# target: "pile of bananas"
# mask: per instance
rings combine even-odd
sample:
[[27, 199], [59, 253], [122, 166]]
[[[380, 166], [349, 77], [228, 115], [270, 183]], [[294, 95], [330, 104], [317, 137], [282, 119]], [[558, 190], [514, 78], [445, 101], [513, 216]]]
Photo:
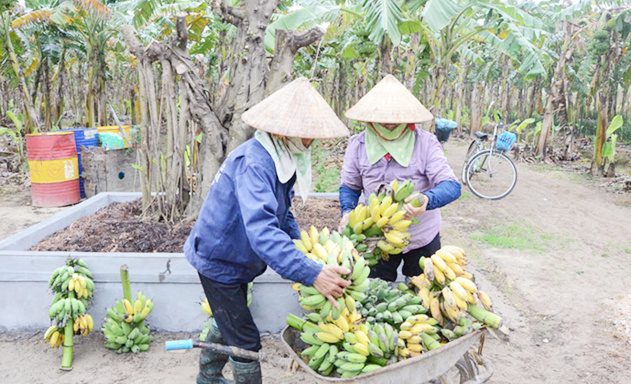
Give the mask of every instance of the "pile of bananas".
[[[419, 263], [424, 272], [420, 275], [412, 278], [411, 282], [418, 290], [418, 296], [422, 299], [423, 305], [429, 308], [432, 316], [439, 324], [444, 325], [449, 320], [451, 324], [461, 325], [461, 319], [470, 316], [478, 321], [494, 328], [501, 327], [501, 318], [491, 312], [492, 304], [489, 296], [477, 288], [472, 275], [464, 270], [467, 260], [465, 253], [461, 248], [454, 246], [444, 246], [429, 258], [421, 258]], [[471, 326], [465, 328], [472, 330]]]
[[335, 265], [350, 269], [351, 273], [344, 278], [350, 279], [351, 284], [343, 290], [343, 295], [336, 300], [339, 308], [335, 308], [332, 303], [328, 300], [313, 287], [308, 287], [296, 282], [292, 287], [300, 293], [300, 306], [309, 311], [318, 311], [322, 318], [326, 318], [330, 314], [335, 321], [347, 307], [350, 313], [355, 312], [355, 301], [365, 299], [364, 291], [368, 288], [370, 269], [363, 257], [360, 257], [352, 242], [347, 237], [343, 237], [336, 231], [330, 232], [326, 227], [320, 232], [312, 225], [308, 232], [301, 230], [301, 240], [294, 240], [297, 248], [309, 258], [321, 264]]
[[114, 307], [107, 309], [107, 316], [102, 326], [102, 330], [106, 340], [105, 347], [109, 349], [115, 350], [119, 353], [146, 351], [153, 337], [149, 335], [150, 329], [145, 324], [145, 319], [151, 312], [154, 305], [151, 299], [146, 298], [142, 292], [138, 292], [137, 298], [133, 304], [127, 299], [116, 301]]
[[[300, 337], [302, 341], [309, 345], [301, 354], [306, 360], [310, 368], [325, 376], [329, 376], [334, 372], [342, 378], [347, 378], [370, 372], [396, 361], [396, 356], [398, 333], [396, 329], [389, 324], [375, 324], [361, 323], [361, 317], [357, 314], [351, 314], [345, 309], [344, 314], [340, 319], [350, 316], [352, 318], [341, 322], [328, 323], [320, 321], [316, 324], [313, 320], [317, 320], [312, 317], [313, 313], [307, 314], [307, 321], [291, 314], [286, 318], [289, 325], [302, 331]], [[353, 317], [358, 320], [353, 321]]]
[[429, 310], [422, 305], [422, 299], [409, 290], [407, 286], [401, 283], [398, 288], [391, 288], [389, 284], [385, 281], [380, 279], [372, 279], [367, 292], [369, 292], [365, 299], [356, 304], [362, 316], [367, 323], [388, 323], [398, 328], [406, 319], [418, 314], [423, 314]]
[[[360, 204], [349, 214], [347, 225], [342, 234], [352, 240], [358, 251], [364, 252], [364, 256], [371, 266], [375, 265], [380, 258], [386, 258], [390, 255], [401, 253], [408, 244], [409, 235], [408, 230], [415, 220], [406, 219], [405, 200], [414, 192], [414, 184], [409, 180], [400, 183], [395, 178], [391, 183], [380, 186], [377, 191], [369, 196], [368, 205]], [[417, 198], [412, 203], [416, 206], [421, 205]]]
[[[210, 319], [204, 323], [204, 328], [200, 334], [199, 338], [201, 342], [207, 341], [206, 340], [210, 331], [210, 328], [212, 324], [213, 313], [207, 298], [201, 303], [201, 307], [202, 311], [210, 317]], [[247, 289], [247, 298], [246, 298], [248, 308], [251, 304], [252, 300], [252, 291], [253, 282], [249, 282]]]
[[[47, 329], [44, 335], [44, 340], [48, 342], [51, 348], [60, 346], [66, 338], [70, 337], [73, 333], [85, 336], [93, 329], [93, 318], [86, 313], [86, 307], [92, 298], [95, 286], [92, 280], [92, 274], [84, 261], [79, 259], [68, 258], [65, 265], [58, 268], [54, 271], [49, 281], [49, 286], [55, 294], [49, 312], [49, 317], [54, 324]], [[70, 327], [67, 334], [64, 329], [66, 326]]]

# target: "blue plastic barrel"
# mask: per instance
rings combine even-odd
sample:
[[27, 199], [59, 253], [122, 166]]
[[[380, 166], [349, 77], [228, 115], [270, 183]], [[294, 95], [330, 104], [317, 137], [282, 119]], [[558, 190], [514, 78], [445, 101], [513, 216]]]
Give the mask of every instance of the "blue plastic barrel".
[[75, 128], [71, 129], [63, 129], [59, 131], [64, 131], [73, 132], [75, 140], [78, 159], [79, 171], [80, 194], [82, 199], [86, 197], [83, 181], [82, 175], [81, 152], [81, 145], [87, 148], [90, 147], [99, 146], [98, 133], [98, 128]]

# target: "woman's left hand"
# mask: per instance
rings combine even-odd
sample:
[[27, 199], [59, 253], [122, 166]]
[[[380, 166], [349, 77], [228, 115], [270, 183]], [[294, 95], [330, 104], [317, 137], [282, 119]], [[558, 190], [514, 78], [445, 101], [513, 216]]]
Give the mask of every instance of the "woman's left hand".
[[[429, 200], [429, 199], [426, 195], [417, 192], [409, 196], [405, 201], [406, 203], [404, 207], [407, 211], [406, 218], [410, 218], [422, 215], [426, 210]], [[417, 198], [422, 201], [422, 205], [418, 207], [414, 207], [410, 202]]]

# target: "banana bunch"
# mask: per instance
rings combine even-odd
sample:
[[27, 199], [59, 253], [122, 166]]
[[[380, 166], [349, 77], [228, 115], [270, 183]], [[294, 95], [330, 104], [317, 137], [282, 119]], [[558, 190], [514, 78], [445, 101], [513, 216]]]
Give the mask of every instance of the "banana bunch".
[[[301, 340], [310, 346], [300, 354], [307, 360], [309, 367], [325, 376], [330, 375], [334, 372], [342, 378], [352, 377], [364, 373], [369, 373], [388, 364], [388, 358], [392, 357], [397, 347], [396, 342], [398, 335], [396, 329], [388, 324], [383, 326], [375, 325], [373, 329], [367, 324], [361, 324], [352, 329], [346, 331], [334, 324], [320, 323], [316, 325], [306, 321], [302, 326]], [[295, 326], [295, 321], [300, 322], [300, 317], [292, 320], [288, 318], [288, 322]], [[314, 325], [317, 329], [312, 329]]]
[[353, 241], [358, 251], [365, 252], [364, 256], [369, 262], [370, 266], [375, 265], [381, 257], [401, 253], [409, 243], [408, 228], [416, 221], [405, 218], [406, 212], [404, 208], [405, 200], [413, 191], [414, 185], [409, 179], [399, 185], [399, 181], [395, 179], [388, 185], [384, 185], [379, 188], [378, 193], [372, 193], [369, 197], [367, 205], [359, 204], [349, 215], [348, 222], [343, 234]]
[[44, 341], [48, 341], [51, 348], [59, 348], [64, 340], [64, 333], [63, 328], [61, 328], [56, 325], [51, 325], [46, 331], [44, 335]]
[[137, 324], [130, 324], [124, 321], [118, 321], [108, 316], [102, 326], [102, 330], [106, 338], [105, 347], [109, 349], [115, 350], [119, 353], [125, 353], [130, 352], [137, 353], [141, 351], [148, 351], [149, 345], [153, 338], [150, 334], [150, 328], [146, 326], [143, 321]]
[[397, 328], [406, 319], [414, 315], [426, 313], [428, 309], [422, 305], [422, 299], [409, 291], [405, 285], [398, 288], [391, 288], [387, 282], [380, 279], [371, 279], [370, 285], [368, 291], [370, 294], [363, 300], [356, 304], [367, 323], [389, 323]]
[[60, 293], [75, 292], [77, 297], [86, 299], [91, 298], [95, 287], [94, 283], [92, 280], [92, 274], [85, 263], [80, 259], [67, 258], [66, 265], [58, 268], [54, 271], [49, 281], [49, 286], [53, 292]]
[[355, 301], [364, 299], [364, 292], [368, 287], [370, 270], [364, 258], [360, 257], [352, 242], [347, 237], [343, 237], [336, 231], [330, 232], [326, 227], [319, 233], [315, 227], [311, 225], [309, 232], [301, 231], [301, 240], [294, 240], [296, 247], [300, 250], [309, 258], [321, 264], [336, 265], [350, 269], [351, 273], [344, 278], [350, 279], [351, 284], [343, 290], [343, 295], [336, 300], [339, 308], [335, 308], [329, 300], [317, 291], [314, 287], [308, 287], [296, 282], [292, 287], [301, 294], [299, 298], [301, 307], [308, 311], [317, 311], [319, 316], [325, 320], [330, 314], [333, 321], [339, 319], [343, 311], [348, 308], [348, 314], [356, 312]]
[[94, 323], [92, 317], [88, 314], [84, 315], [79, 315], [74, 322], [73, 329], [75, 334], [80, 334], [85, 337], [86, 335], [92, 331]]
[[53, 300], [53, 303], [49, 310], [49, 316], [51, 320], [57, 323], [57, 325], [62, 326], [69, 320], [75, 321], [77, 317], [86, 313], [86, 304], [81, 300], [70, 297], [65, 297], [61, 294], [56, 294]]
[[418, 295], [422, 300], [423, 305], [429, 308], [432, 316], [442, 325], [448, 320], [455, 324], [459, 324], [462, 318], [468, 315], [485, 324], [495, 328], [501, 326], [501, 318], [491, 312], [492, 308], [490, 297], [484, 292], [478, 289], [473, 280], [473, 276], [464, 270], [467, 262], [466, 255], [461, 248], [454, 246], [444, 246], [429, 258], [423, 257], [418, 261], [423, 270], [423, 274], [412, 278], [410, 283], [418, 289]]
[[419, 314], [408, 318], [401, 324], [397, 342], [399, 348], [398, 351], [400, 357], [404, 359], [418, 356], [423, 352], [430, 351], [441, 346], [441, 336], [440, 332], [444, 330], [439, 327], [437, 320], [424, 314]]
[[118, 300], [113, 307], [107, 309], [107, 316], [103, 324], [101, 329], [105, 336], [106, 340], [105, 344], [106, 348], [115, 350], [119, 353], [146, 351], [152, 338], [149, 334], [150, 330], [145, 324], [145, 319], [151, 312], [154, 305], [151, 299], [147, 298], [142, 292], [137, 292], [137, 299], [132, 304], [128, 299]]

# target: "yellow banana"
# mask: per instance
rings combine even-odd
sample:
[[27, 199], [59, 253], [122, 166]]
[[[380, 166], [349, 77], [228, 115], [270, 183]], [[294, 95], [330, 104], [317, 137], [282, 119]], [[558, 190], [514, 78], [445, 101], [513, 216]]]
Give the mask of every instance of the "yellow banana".
[[434, 268], [434, 274], [435, 280], [439, 282], [442, 285], [446, 284], [445, 283], [445, 276], [443, 272], [439, 269], [438, 268]]
[[426, 308], [429, 308], [431, 301], [430, 291], [429, 291], [428, 287], [424, 287], [419, 291], [418, 296], [421, 297], [423, 304]]
[[415, 335], [417, 335], [423, 332], [428, 333], [435, 333], [435, 330], [436, 331], [434, 327], [428, 324], [420, 322], [416, 324], [411, 328], [410, 332]]
[[398, 181], [397, 179], [393, 179], [390, 184], [390, 188], [395, 194], [398, 188]]
[[410, 354], [413, 355], [413, 352], [422, 352], [423, 348], [421, 344], [417, 343], [409, 343], [409, 340], [407, 344], [407, 348], [410, 352], [411, 350]]
[[87, 326], [88, 332], [91, 332], [93, 329], [94, 324], [93, 319], [91, 316], [92, 315], [85, 315], [86, 320], [87, 322]]
[[430, 310], [433, 318], [437, 320], [439, 324], [443, 324], [444, 320], [440, 309], [440, 304], [437, 298], [433, 297], [431, 300], [430, 305]]
[[333, 335], [339, 339], [341, 339], [340, 340], [344, 338], [344, 332], [337, 325], [333, 324], [328, 324], [320, 322], [318, 325], [322, 331]]
[[134, 312], [134, 309], [129, 300], [125, 299], [123, 301], [125, 308], [126, 314], [132, 316], [133, 316]]
[[370, 343], [370, 340], [366, 333], [362, 330], [357, 329], [354, 333], [357, 338], [358, 342], [366, 346]]
[[136, 313], [141, 312], [143, 308], [142, 309], [142, 304], [140, 300], [141, 299], [137, 299], [134, 304], [134, 313]]
[[407, 245], [407, 241], [404, 237], [402, 233], [398, 231], [393, 230], [391, 231], [385, 232], [384, 235], [387, 241], [391, 244], [396, 247], [401, 248], [405, 247]]
[[447, 265], [443, 271], [443, 272], [447, 279], [451, 280], [455, 280], [457, 276], [455, 272], [448, 266]]
[[75, 290], [75, 280], [72, 276], [68, 284], [68, 290], [71, 292]]
[[339, 342], [342, 339], [330, 333], [326, 332], [319, 332], [317, 333], [316, 334], [317, 338], [324, 342], [332, 344]]
[[384, 210], [382, 212], [382, 217], [389, 217], [394, 215], [397, 211], [399, 207], [399, 203], [394, 203], [392, 204]]
[[455, 263], [447, 263], [447, 266], [452, 270], [455, 272], [456, 276], [462, 276], [465, 272], [464, 270], [459, 264]]
[[319, 233], [315, 226], [311, 225], [309, 229], [309, 235], [312, 246], [313, 245], [317, 243], [319, 243]]
[[307, 232], [303, 230], [300, 233], [300, 235], [302, 242], [305, 247], [309, 252], [313, 249], [313, 245]]
[[349, 332], [350, 330], [350, 326], [346, 317], [345, 316], [341, 316], [336, 320], [334, 321], [335, 325], [342, 330], [343, 333]]
[[448, 305], [453, 306], [457, 305], [456, 304], [452, 293], [449, 287], [444, 287], [442, 290], [442, 295], [445, 303], [448, 303]]
[[362, 231], [366, 231], [367, 230], [375, 224], [375, 223], [372, 217], [368, 216], [362, 223]]
[[382, 216], [386, 216], [385, 213], [386, 210], [392, 205], [393, 201], [393, 200], [392, 196], [388, 195], [381, 201], [379, 208]]
[[350, 228], [353, 229], [357, 223], [357, 208], [355, 208], [349, 213], [348, 222], [349, 223], [347, 223]]
[[389, 221], [389, 217], [385, 216], [382, 216], [376, 223], [376, 224], [379, 228], [383, 228], [388, 222]]
[[50, 339], [49, 344], [51, 348], [55, 347], [55, 346], [57, 343], [59, 336], [60, 338], [60, 334], [58, 331], [54, 331], [51, 336]]
[[489, 296], [484, 291], [478, 290], [477, 295], [484, 308], [490, 311], [492, 310], [492, 302]]
[[356, 353], [361, 354], [361, 355], [366, 357], [370, 355], [370, 352], [367, 346], [363, 344], [358, 342], [358, 343], [353, 344], [353, 349], [354, 349]]
[[473, 294], [477, 292], [478, 290], [476, 284], [472, 281], [463, 277], [458, 277], [454, 279], [456, 280], [455, 281], [459, 283], [464, 289]]
[[404, 217], [406, 213], [406, 211], [402, 209], [403, 210], [398, 211], [391, 215], [389, 220], [387, 224], [393, 226], [401, 221]]
[[434, 266], [438, 269], [442, 271], [444, 271], [447, 267], [447, 266], [444, 260], [439, 256], [435, 254], [430, 257], [432, 261]]
[[453, 255], [447, 250], [443, 248], [441, 248], [435, 252], [435, 254], [442, 258], [446, 263], [457, 263], [457, 258]]
[[467, 301], [459, 296], [454, 294], [453, 297], [457, 307], [465, 311], [469, 308], [468, 307]]
[[315, 243], [313, 247], [313, 252], [316, 256], [325, 261], [328, 259], [329, 255], [325, 248], [320, 244], [319, 243]]
[[461, 284], [456, 281], [452, 281], [449, 285], [449, 286], [454, 294], [458, 296], [462, 299], [466, 301], [468, 301], [467, 291], [463, 288]]
[[303, 240], [297, 239], [293, 239], [293, 241], [295, 244], [297, 249], [304, 253], [305, 255], [309, 252], [302, 241]]
[[401, 220], [391, 225], [394, 227], [392, 228], [401, 232], [407, 232], [412, 222], [411, 220], [405, 219], [406, 220]]

